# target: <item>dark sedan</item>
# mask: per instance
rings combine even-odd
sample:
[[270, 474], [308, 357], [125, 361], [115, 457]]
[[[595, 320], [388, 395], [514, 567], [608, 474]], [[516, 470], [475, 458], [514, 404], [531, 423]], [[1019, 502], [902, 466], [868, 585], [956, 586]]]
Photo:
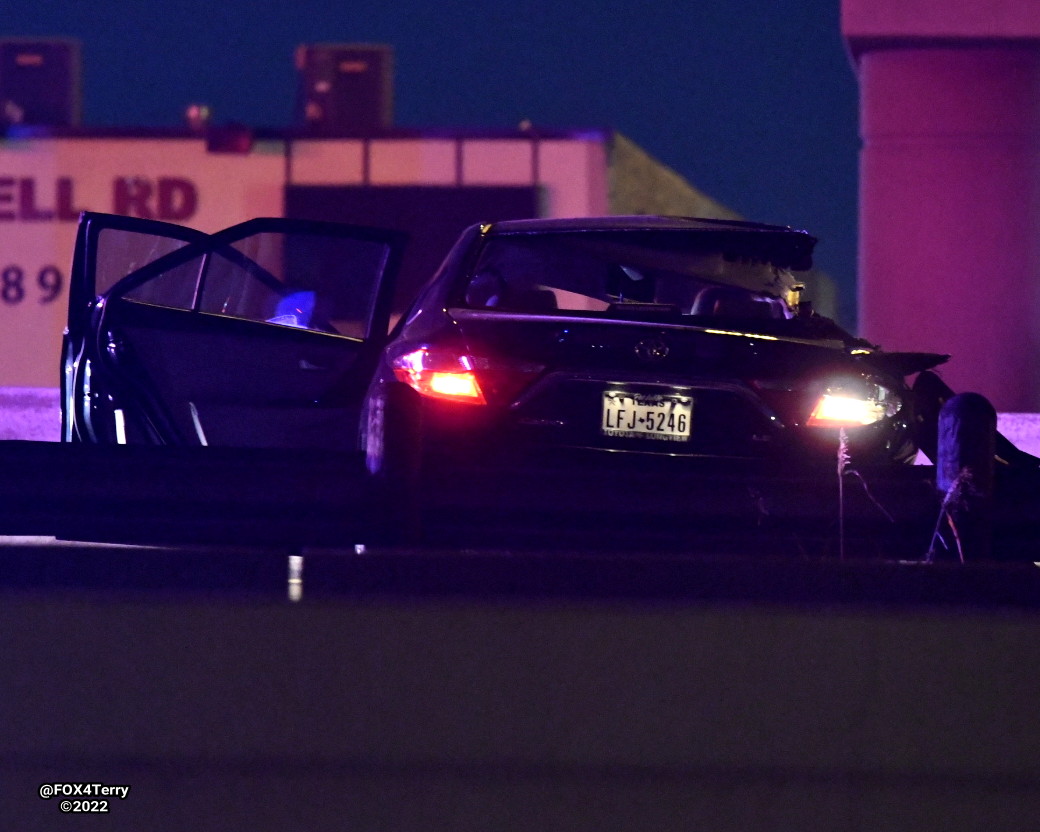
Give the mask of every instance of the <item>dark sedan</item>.
[[[541, 470], [547, 488], [564, 472], [585, 471], [630, 502], [640, 496], [659, 506], [676, 498], [675, 477], [704, 466], [725, 474], [749, 463], [776, 472], [831, 470], [838, 458], [860, 467], [902, 469], [922, 449], [934, 459], [936, 407], [949, 392], [930, 369], [946, 360], [942, 354], [889, 353], [850, 334], [803, 302], [799, 276], [811, 268], [815, 238], [802, 231], [756, 223], [668, 217], [619, 217], [510, 221], [469, 228], [409, 309], [392, 309], [393, 276], [403, 241], [395, 232], [297, 220], [255, 219], [213, 235], [154, 221], [87, 213], [79, 225], [63, 363], [63, 437], [66, 441], [111, 444], [211, 445], [363, 451], [370, 472], [390, 489], [390, 526], [396, 498], [411, 503], [435, 497], [426, 475], [444, 482], [468, 482], [466, 472]], [[594, 500], [584, 488], [560, 494], [562, 500]]]
[[[798, 275], [811, 267], [814, 238], [805, 232], [754, 223], [679, 218], [616, 217], [595, 219], [509, 221], [469, 229], [390, 339], [369, 391], [363, 436], [372, 468], [380, 468], [383, 450], [407, 439], [388, 431], [420, 431], [423, 457], [445, 465], [461, 459], [515, 458], [557, 449], [708, 459], [769, 459], [805, 463], [834, 458], [842, 428], [851, 459], [863, 464], [912, 462], [921, 442], [915, 397], [904, 378], [944, 362], [944, 355], [887, 353], [851, 335], [801, 301]], [[416, 411], [408, 418], [383, 419], [387, 406]]]

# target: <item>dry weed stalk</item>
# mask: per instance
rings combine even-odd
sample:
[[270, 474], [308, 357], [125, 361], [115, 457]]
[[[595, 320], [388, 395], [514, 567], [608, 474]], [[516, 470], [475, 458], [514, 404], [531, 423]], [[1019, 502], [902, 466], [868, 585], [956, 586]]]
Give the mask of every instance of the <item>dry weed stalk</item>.
[[975, 484], [971, 467], [965, 466], [961, 470], [956, 478], [951, 484], [944, 496], [926, 557], [926, 562], [930, 563], [934, 561], [937, 555], [936, 546], [937, 541], [941, 542], [944, 548], [948, 548], [945, 541], [939, 532], [944, 518], [951, 530], [957, 550], [959, 560], [963, 565], [965, 557], [961, 538], [952, 512], [966, 509], [970, 498], [980, 496]]
[[845, 527], [844, 478], [846, 474], [854, 475], [859, 481], [869, 499], [890, 522], [894, 522], [894, 518], [875, 497], [860, 472], [851, 467], [848, 438], [845, 428], [840, 428], [837, 458], [837, 470], [839, 490], [839, 556], [842, 561], [845, 557]]

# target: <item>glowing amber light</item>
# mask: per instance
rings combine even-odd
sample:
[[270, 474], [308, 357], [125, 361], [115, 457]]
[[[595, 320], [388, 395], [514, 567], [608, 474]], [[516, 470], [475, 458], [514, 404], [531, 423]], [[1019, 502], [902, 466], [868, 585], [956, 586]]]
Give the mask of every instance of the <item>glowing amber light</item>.
[[823, 394], [817, 403], [807, 421], [807, 426], [820, 427], [856, 427], [871, 424], [881, 419], [884, 415], [884, 408], [877, 402], [872, 400], [831, 394]]

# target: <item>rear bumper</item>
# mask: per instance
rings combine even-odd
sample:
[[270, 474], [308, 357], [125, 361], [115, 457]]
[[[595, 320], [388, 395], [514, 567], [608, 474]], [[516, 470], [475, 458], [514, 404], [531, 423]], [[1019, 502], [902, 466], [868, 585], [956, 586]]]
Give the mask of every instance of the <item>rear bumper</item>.
[[[530, 457], [538, 460], [541, 467], [560, 457], [568, 466], [597, 467], [609, 458], [608, 466], [629, 465], [640, 467], [661, 459], [666, 467], [673, 464], [667, 460], [679, 460], [685, 465], [740, 460], [782, 470], [791, 467], [836, 468], [840, 437], [837, 429], [786, 427], [775, 424], [751, 431], [746, 424], [729, 424], [720, 419], [708, 430], [695, 424], [693, 441], [666, 441], [662, 439], [603, 435], [595, 414], [587, 416], [580, 429], [571, 421], [556, 421], [551, 418], [533, 419], [527, 414], [493, 408], [419, 400], [423, 454], [433, 460], [435, 465], [489, 465], [494, 459], [504, 468], [523, 466]], [[902, 465], [901, 460], [913, 459], [915, 449], [903, 423], [887, 423], [848, 431], [847, 448], [853, 464], [885, 467]]]

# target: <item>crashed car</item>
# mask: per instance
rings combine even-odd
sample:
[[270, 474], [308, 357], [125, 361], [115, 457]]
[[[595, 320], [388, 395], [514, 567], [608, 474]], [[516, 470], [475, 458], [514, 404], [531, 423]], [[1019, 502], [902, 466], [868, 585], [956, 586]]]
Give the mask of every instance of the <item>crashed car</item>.
[[[383, 353], [366, 404], [368, 418], [362, 432], [372, 468], [380, 467], [380, 454], [405, 438], [386, 434], [385, 407], [414, 409], [412, 423], [421, 424], [421, 455], [443, 465], [465, 458], [515, 457], [560, 449], [705, 459], [833, 460], [839, 429], [846, 429], [850, 455], [861, 462], [902, 464], [913, 460], [921, 444], [915, 399], [904, 378], [944, 362], [944, 354], [887, 353], [851, 335], [801, 301], [798, 274], [810, 268], [815, 239], [803, 231], [746, 222], [654, 217], [509, 221], [469, 229], [396, 330]], [[391, 431], [410, 421], [397, 417]]]
[[853, 457], [902, 463], [912, 460], [919, 446], [914, 397], [904, 378], [944, 362], [943, 354], [884, 353], [801, 303], [798, 274], [811, 267], [814, 238], [802, 231], [745, 222], [653, 217], [508, 221], [467, 229], [411, 308], [391, 327], [390, 297], [402, 238], [393, 232], [297, 220], [255, 219], [213, 235], [154, 221], [86, 212], [79, 229], [64, 355], [64, 438], [70, 442], [361, 447], [376, 465], [387, 443], [386, 402], [416, 412], [393, 423], [421, 421], [425, 451], [455, 458], [539, 447], [705, 458], [831, 457], [837, 429], [846, 428]]
[[[648, 216], [505, 221], [468, 228], [408, 307], [393, 309], [393, 283], [404, 239], [393, 231], [288, 219], [255, 219], [214, 234], [149, 220], [85, 212], [78, 231], [63, 359], [63, 440], [104, 444], [209, 445], [261, 448], [319, 448], [363, 454], [373, 481], [384, 484], [390, 509], [438, 498], [448, 483], [479, 482], [474, 472], [504, 474], [515, 487], [507, 493], [477, 485], [469, 502], [518, 500], [517, 471], [542, 470], [533, 491], [558, 486], [555, 504], [587, 500], [614, 516], [626, 513], [638, 496], [660, 508], [678, 500], [678, 476], [708, 464], [716, 474], [750, 463], [768, 471], [830, 470], [838, 457], [860, 468], [905, 469], [922, 450], [934, 461], [938, 407], [952, 393], [931, 370], [947, 359], [943, 354], [886, 352], [846, 331], [803, 301], [801, 277], [811, 266], [815, 238], [801, 230], [747, 222]], [[591, 471], [579, 487], [560, 486], [564, 473]], [[708, 483], [720, 507], [733, 501], [715, 478]], [[767, 510], [758, 491], [744, 489], [760, 520]], [[596, 486], [610, 494], [589, 497]]]

